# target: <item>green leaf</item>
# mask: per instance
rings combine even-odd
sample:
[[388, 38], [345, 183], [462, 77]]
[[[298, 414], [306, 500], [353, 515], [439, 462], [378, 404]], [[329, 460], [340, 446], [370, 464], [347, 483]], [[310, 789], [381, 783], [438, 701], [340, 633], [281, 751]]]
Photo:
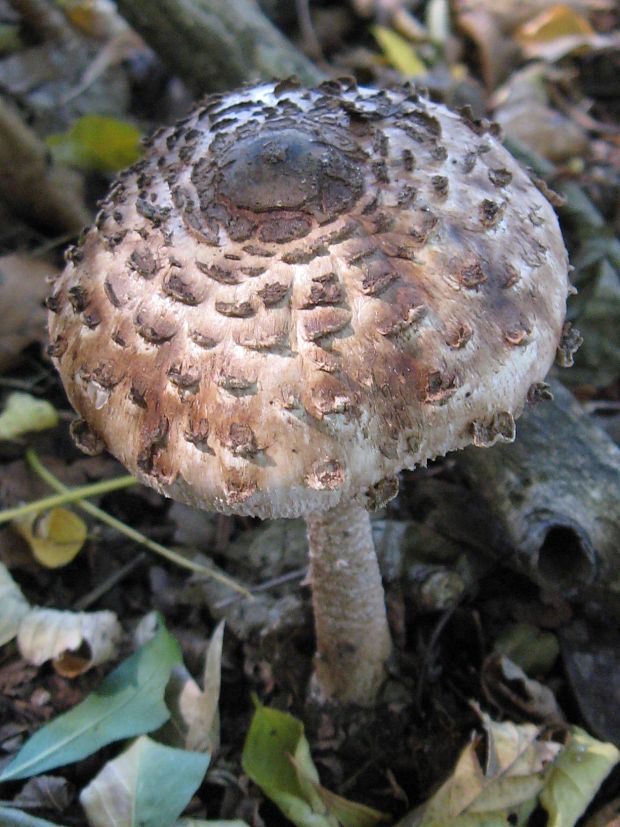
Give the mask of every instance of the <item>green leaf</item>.
[[40, 431], [55, 427], [59, 421], [57, 412], [49, 402], [21, 392], [14, 392], [8, 396], [4, 410], [0, 416], [0, 440], [10, 440], [32, 431]]
[[302, 722], [286, 713], [259, 705], [254, 715], [243, 750], [242, 765], [245, 772], [297, 827], [371, 827], [388, 816], [363, 805], [348, 801], [326, 790], [320, 785], [318, 773], [311, 757]]
[[117, 758], [107, 763], [98, 775], [81, 793], [80, 801], [87, 815], [91, 827], [170, 827], [185, 808], [200, 785], [208, 767], [210, 758], [207, 754], [180, 750], [162, 745], [143, 735]]
[[0, 57], [16, 51], [23, 45], [20, 35], [20, 26], [16, 24], [6, 23], [0, 23]]
[[227, 820], [208, 820], [188, 818], [182, 818], [175, 823], [174, 827], [249, 827], [245, 821], [239, 819]]
[[579, 728], [573, 727], [571, 739], [553, 766], [544, 789], [540, 796], [541, 803], [549, 815], [548, 827], [572, 827], [583, 813], [596, 793], [600, 785], [620, 758], [620, 753], [614, 745], [596, 740]]
[[107, 676], [98, 688], [72, 710], [59, 716], [32, 736], [0, 775], [0, 782], [27, 777], [80, 760], [112, 742], [151, 731], [162, 725], [170, 716], [164, 702], [164, 692], [173, 666], [181, 661], [180, 646], [160, 622], [155, 637]]
[[507, 657], [516, 664], [529, 676], [544, 675], [550, 671], [559, 654], [559, 644], [555, 634], [543, 631], [530, 623], [515, 623], [507, 626], [496, 639], [494, 643], [494, 650], [498, 653]]
[[4, 827], [62, 827], [62, 825], [35, 817], [19, 810], [14, 809], [10, 807], [4, 807], [0, 806], [0, 824]]
[[80, 168], [87, 171], [114, 172], [134, 163], [141, 156], [140, 133], [133, 125], [115, 118], [93, 114], [87, 114], [78, 119], [67, 132], [48, 136], [46, 141], [56, 162]]
[[412, 77], [426, 74], [427, 69], [423, 61], [419, 58], [410, 42], [390, 28], [376, 25], [371, 27], [371, 31], [382, 51], [388, 63], [404, 75]]

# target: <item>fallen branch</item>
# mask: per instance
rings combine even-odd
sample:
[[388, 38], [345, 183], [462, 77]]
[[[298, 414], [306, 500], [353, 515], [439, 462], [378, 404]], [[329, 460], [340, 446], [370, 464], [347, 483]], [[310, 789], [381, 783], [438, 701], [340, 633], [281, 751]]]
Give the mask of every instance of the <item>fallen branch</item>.
[[0, 199], [17, 215], [34, 227], [46, 229], [61, 234], [76, 234], [92, 219], [83, 199], [81, 176], [68, 168], [52, 163], [47, 147], [7, 101], [0, 97]]
[[620, 449], [581, 409], [570, 393], [555, 381], [552, 385], [554, 401], [537, 404], [519, 421], [517, 439], [513, 444], [499, 444], [487, 450], [469, 449], [454, 455], [457, 465], [489, 505], [501, 528], [506, 546], [498, 551], [545, 588], [570, 596], [608, 599], [613, 593], [616, 603], [620, 587]]
[[252, 0], [129, 0], [118, 0], [117, 7], [130, 24], [168, 65], [174, 73], [178, 74], [195, 94], [231, 89], [245, 82], [296, 75], [305, 83], [313, 84], [321, 81], [325, 76], [277, 30]]

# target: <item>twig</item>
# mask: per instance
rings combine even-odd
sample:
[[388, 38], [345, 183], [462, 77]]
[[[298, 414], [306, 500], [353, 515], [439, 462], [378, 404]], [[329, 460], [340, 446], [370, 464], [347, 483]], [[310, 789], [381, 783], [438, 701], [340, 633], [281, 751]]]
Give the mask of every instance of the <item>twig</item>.
[[77, 611], [82, 611], [88, 608], [96, 602], [105, 594], [145, 561], [147, 558], [146, 552], [141, 552], [119, 569], [116, 570], [101, 583], [88, 593], [74, 603], [74, 609]]
[[426, 648], [419, 672], [419, 677], [415, 694], [415, 707], [420, 713], [421, 707], [422, 696], [433, 652], [442, 633], [447, 623], [454, 613], [455, 608], [453, 607], [443, 613], [439, 619], [433, 631], [427, 647]]
[[[267, 580], [252, 588], [252, 595], [257, 594], [291, 581], [299, 579], [300, 581], [305, 575], [308, 568], [304, 567]], [[238, 601], [239, 596], [231, 596], [215, 603], [214, 608], [219, 609], [224, 608], [233, 603]]]
[[[251, 599], [252, 595], [248, 590], [232, 578], [217, 571], [209, 566], [197, 563], [178, 553], [154, 541], [91, 503], [83, 501], [78, 497], [73, 497], [80, 508], [101, 522], [118, 531], [129, 538], [177, 565], [192, 571], [211, 577], [231, 589], [246, 597]], [[75, 490], [69, 489], [44, 467], [33, 450], [26, 451], [26, 458], [32, 468], [49, 486], [58, 491], [73, 494]], [[135, 479], [130, 478], [134, 484]]]
[[[128, 475], [108, 480], [104, 480], [99, 482], [70, 489], [60, 484], [51, 486], [61, 493], [44, 498], [19, 506], [10, 509], [6, 509], [0, 512], [0, 525], [24, 517], [30, 514], [42, 512], [60, 506], [128, 487], [136, 484], [136, 479]], [[37, 471], [32, 462], [33, 469]]]

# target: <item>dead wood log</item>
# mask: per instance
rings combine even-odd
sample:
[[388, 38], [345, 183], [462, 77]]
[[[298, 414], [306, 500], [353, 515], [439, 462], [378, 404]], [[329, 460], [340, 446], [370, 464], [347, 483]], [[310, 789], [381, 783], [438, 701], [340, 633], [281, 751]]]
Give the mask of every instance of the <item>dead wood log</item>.
[[33, 226], [64, 234], [75, 234], [92, 218], [83, 200], [82, 177], [68, 168], [53, 163], [46, 146], [36, 134], [21, 118], [17, 110], [0, 97], [0, 199], [16, 214]]
[[231, 89], [247, 81], [277, 78], [296, 75], [305, 83], [313, 84], [323, 79], [322, 73], [278, 31], [252, 0], [131, 0], [117, 0], [118, 9], [131, 25], [195, 94]]
[[516, 441], [511, 444], [499, 444], [489, 449], [469, 448], [455, 456], [456, 464], [479, 494], [485, 498], [503, 534], [503, 544], [497, 551], [544, 588], [571, 597], [600, 600], [620, 610], [620, 449], [582, 410], [569, 391], [557, 382], [552, 383], [554, 400], [533, 406], [519, 421]]

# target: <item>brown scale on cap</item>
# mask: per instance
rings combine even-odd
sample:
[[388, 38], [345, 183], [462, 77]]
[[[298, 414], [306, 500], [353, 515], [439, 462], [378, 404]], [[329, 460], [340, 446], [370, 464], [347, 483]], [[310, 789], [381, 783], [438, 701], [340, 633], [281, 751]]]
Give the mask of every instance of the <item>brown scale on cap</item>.
[[144, 481], [166, 494], [208, 508], [265, 517], [302, 515], [352, 499], [370, 507], [394, 494], [396, 473], [449, 450], [511, 438], [530, 388], [540, 387], [560, 345], [560, 360], [569, 364], [576, 338], [563, 330], [568, 283], [566, 254], [552, 206], [498, 142], [491, 127], [419, 98], [408, 89], [378, 92], [331, 80], [316, 90], [304, 90], [294, 83], [267, 83], [207, 99], [176, 127], [161, 130], [148, 141], [144, 160], [122, 175], [105, 202], [96, 223], [67, 255], [67, 265], [49, 297], [51, 352], [82, 422], [73, 432], [89, 451], [104, 445]]

